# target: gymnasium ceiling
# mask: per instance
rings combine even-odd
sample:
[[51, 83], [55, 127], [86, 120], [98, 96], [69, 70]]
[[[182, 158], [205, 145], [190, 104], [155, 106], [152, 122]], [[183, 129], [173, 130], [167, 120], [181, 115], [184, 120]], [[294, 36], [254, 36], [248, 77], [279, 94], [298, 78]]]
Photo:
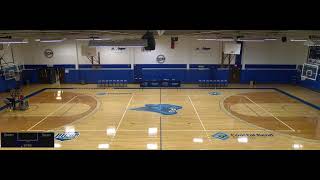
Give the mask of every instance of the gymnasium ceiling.
[[[297, 30], [237, 30], [165, 30], [163, 35], [172, 36], [210, 37], [233, 37], [237, 36], [254, 37], [282, 37], [282, 36], [306, 38], [311, 35], [320, 36], [320, 31], [304, 30], [305, 31]], [[8, 30], [6, 31], [0, 31], [0, 37], [9, 36], [23, 38], [28, 38], [51, 37], [60, 37], [75, 38], [95, 36], [100, 37], [122, 37], [129, 36], [127, 37], [142, 36], [147, 30]], [[158, 34], [157, 30], [152, 30], [157, 37]]]

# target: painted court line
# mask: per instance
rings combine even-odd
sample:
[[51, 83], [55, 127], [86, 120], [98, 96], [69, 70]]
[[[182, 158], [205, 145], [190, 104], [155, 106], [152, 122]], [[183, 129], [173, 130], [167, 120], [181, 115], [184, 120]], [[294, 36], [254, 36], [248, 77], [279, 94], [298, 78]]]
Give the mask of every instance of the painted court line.
[[266, 110], [252, 100], [248, 97], [243, 95], [238, 95], [236, 96], [241, 96], [246, 98], [257, 106], [261, 109], [269, 114], [277, 120], [283, 124], [290, 129], [295, 132], [295, 130], [291, 127], [285, 123], [275, 116], [270, 112]]
[[191, 100], [190, 96], [188, 96], [189, 100], [191, 103], [198, 118], [200, 122], [202, 127], [204, 130], [209, 140], [210, 141], [211, 141], [210, 137], [207, 132], [207, 130], [206, 130], [202, 121], [194, 105], [192, 100]]
[[128, 103], [124, 112], [121, 118], [115, 131], [115, 133], [113, 137], [112, 138], [112, 142], [115, 136], [118, 131], [119, 128], [121, 124], [128, 109], [133, 98], [133, 95], [132, 95], [129, 101], [128, 102]]
[[[208, 131], [206, 132], [215, 131], [225, 131], [236, 132], [240, 131], [247, 132], [264, 132], [268, 131], [285, 132], [292, 132], [292, 130], [251, 130], [244, 130], [226, 129], [215, 129], [211, 130], [162, 130], [160, 131], [169, 132], [195, 132]], [[118, 130], [118, 132], [148, 132], [148, 129], [144, 130]], [[75, 131], [80, 132], [106, 132], [106, 128], [105, 130], [78, 130], [78, 129]], [[50, 132], [50, 130], [29, 130], [32, 131], [45, 131]], [[55, 132], [63, 132], [66, 130], [55, 130]]]
[[32, 129], [42, 122], [44, 121], [50, 116], [64, 107], [70, 102], [76, 98], [80, 96], [79, 95], [77, 96], [76, 96], [71, 99], [62, 105], [54, 111], [53, 111], [50, 113], [45, 117], [37, 123], [28, 129], [26, 130], [28, 131]]

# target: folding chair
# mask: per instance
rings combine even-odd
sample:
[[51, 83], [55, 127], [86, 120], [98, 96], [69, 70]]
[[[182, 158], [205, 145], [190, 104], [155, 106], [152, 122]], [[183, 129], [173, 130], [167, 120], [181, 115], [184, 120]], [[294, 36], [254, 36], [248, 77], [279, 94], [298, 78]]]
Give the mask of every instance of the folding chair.
[[227, 80], [223, 80], [223, 86], [226, 87], [227, 85]]
[[205, 87], [209, 87], [209, 80], [205, 80]]
[[98, 80], [97, 87], [100, 88], [101, 86], [102, 81], [100, 80]]
[[101, 87], [105, 87], [106, 81], [105, 80], [101, 80]]
[[209, 80], [209, 87], [213, 87], [213, 80]]
[[217, 80], [217, 87], [218, 89], [221, 85], [221, 81], [219, 80]]

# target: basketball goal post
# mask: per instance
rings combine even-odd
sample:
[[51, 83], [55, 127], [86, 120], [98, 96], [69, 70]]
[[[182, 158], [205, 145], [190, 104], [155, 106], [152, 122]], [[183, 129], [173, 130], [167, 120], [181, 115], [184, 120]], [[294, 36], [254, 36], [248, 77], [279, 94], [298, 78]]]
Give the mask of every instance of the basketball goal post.
[[[2, 49], [0, 49], [1, 53], [0, 54], [0, 76], [4, 76], [4, 80], [11, 80], [15, 79], [15, 81], [20, 81], [22, 77], [21, 76], [22, 73], [21, 73], [24, 68], [24, 65], [20, 64], [18, 64], [15, 60], [12, 46], [9, 44], [5, 45], [7, 46], [2, 45]], [[11, 54], [11, 58], [10, 56]]]
[[225, 65], [225, 60], [228, 59], [227, 66], [228, 64], [228, 68], [229, 67], [233, 59], [235, 59], [236, 55], [239, 55], [241, 50], [241, 45], [240, 43], [228, 42], [224, 42], [223, 45], [223, 49], [221, 63], [222, 66]]
[[23, 69], [23, 66], [11, 63], [9, 64], [2, 65], [0, 66], [1, 74], [3, 77], [4, 75], [4, 79], [7, 80], [12, 80], [14, 79], [16, 81], [20, 81], [21, 79], [21, 73]]
[[309, 46], [308, 55], [306, 63], [303, 64], [301, 72], [301, 80], [303, 81], [307, 79], [310, 80], [315, 81], [317, 80], [319, 75], [320, 61], [320, 46]]

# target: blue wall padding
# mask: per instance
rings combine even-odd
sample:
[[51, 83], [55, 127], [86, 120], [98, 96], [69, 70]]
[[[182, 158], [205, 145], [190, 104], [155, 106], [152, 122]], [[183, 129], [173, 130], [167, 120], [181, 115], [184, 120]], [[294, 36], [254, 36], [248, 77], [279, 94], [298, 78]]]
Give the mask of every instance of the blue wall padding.
[[75, 65], [73, 64], [55, 64], [54, 67], [63, 68], [75, 68]]
[[221, 66], [218, 64], [190, 64], [189, 67], [192, 68], [215, 68], [215, 69]]
[[298, 83], [302, 86], [313, 90], [316, 91], [320, 92], [320, 78], [318, 78], [317, 81], [311, 80], [307, 80], [309, 79], [302, 81], [301, 81]]
[[256, 68], [265, 69], [263, 68], [268, 69], [296, 69], [296, 65], [279, 64], [278, 64], [246, 64], [245, 66], [246, 70], [248, 68]]
[[[131, 68], [131, 64], [100, 64], [99, 66], [102, 68]], [[93, 65], [91, 64], [80, 64], [79, 66], [80, 70], [82, 68], [92, 68]]]
[[4, 77], [0, 77], [0, 92], [5, 92], [11, 89], [16, 87], [16, 83], [14, 79], [12, 80], [5, 80]]
[[83, 80], [87, 83], [97, 83], [99, 79], [100, 80], [127, 80], [128, 82], [132, 82], [133, 80], [133, 70], [109, 70], [111, 69], [105, 70], [94, 70], [90, 69], [86, 70], [82, 69], [79, 70], [70, 70], [68, 71], [70, 72], [65, 74], [65, 82], [68, 83], [78, 83], [82, 81]]
[[27, 70], [23, 70], [22, 74], [23, 80], [23, 82], [26, 82], [28, 79], [29, 83], [38, 83], [39, 81], [38, 74], [38, 70], [34, 69], [25, 69]]
[[227, 80], [229, 77], [229, 70], [211, 69], [188, 69], [190, 70], [184, 69], [142, 69], [142, 74], [143, 80], [154, 80], [173, 79], [178, 80], [184, 82], [190, 83], [197, 82], [200, 80], [212, 80], [216, 79], [223, 80]]
[[187, 64], [135, 64], [134, 67], [137, 68], [187, 68]]
[[[65, 75], [65, 83], [80, 83], [82, 79], [87, 83], [97, 83], [98, 80], [126, 80], [129, 82], [134, 82], [134, 75], [142, 78], [142, 80], [155, 80], [172, 79], [179, 80], [185, 83], [195, 83], [201, 80], [229, 80], [229, 69], [219, 69], [217, 64], [190, 64], [190, 69], [187, 69], [187, 64], [134, 64], [134, 70], [129, 68], [132, 66], [129, 64], [114, 64], [102, 65], [102, 69], [96, 69], [88, 68], [92, 66], [84, 63], [79, 70], [74, 70], [75, 65], [69, 64], [59, 64], [55, 67], [63, 67], [69, 70]], [[290, 83], [297, 72], [294, 65], [265, 65], [261, 64], [257, 65], [252, 64], [248, 64], [246, 69], [241, 70], [241, 83], [248, 83], [253, 80], [259, 83]], [[25, 65], [26, 70], [23, 73], [23, 81], [29, 80], [30, 83], [39, 83], [38, 74], [38, 69], [48, 66], [46, 65]], [[319, 90], [319, 81], [304, 81], [301, 85]], [[12, 86], [12, 83], [2, 80], [1, 83], [0, 91], [5, 91], [8, 87]], [[122, 68], [120, 69], [111, 69], [113, 68]]]
[[251, 81], [255, 81], [258, 83], [288, 83], [292, 82], [293, 77], [296, 76], [297, 70], [293, 69], [293, 70], [286, 69], [288, 70], [284, 70], [278, 69], [280, 70], [275, 69], [269, 70], [260, 70], [246, 69], [241, 71], [241, 83], [248, 83]]
[[192, 83], [196, 83], [200, 80], [209, 80], [213, 78], [213, 72], [211, 70], [203, 69], [204, 70], [196, 69], [190, 69], [187, 71], [186, 82]]
[[186, 69], [171, 69], [167, 68], [169, 69], [151, 69], [153, 70], [147, 69], [142, 69], [142, 76], [143, 80], [158, 80], [169, 79], [173, 79], [181, 81], [184, 81], [186, 78], [186, 73], [187, 73]]

